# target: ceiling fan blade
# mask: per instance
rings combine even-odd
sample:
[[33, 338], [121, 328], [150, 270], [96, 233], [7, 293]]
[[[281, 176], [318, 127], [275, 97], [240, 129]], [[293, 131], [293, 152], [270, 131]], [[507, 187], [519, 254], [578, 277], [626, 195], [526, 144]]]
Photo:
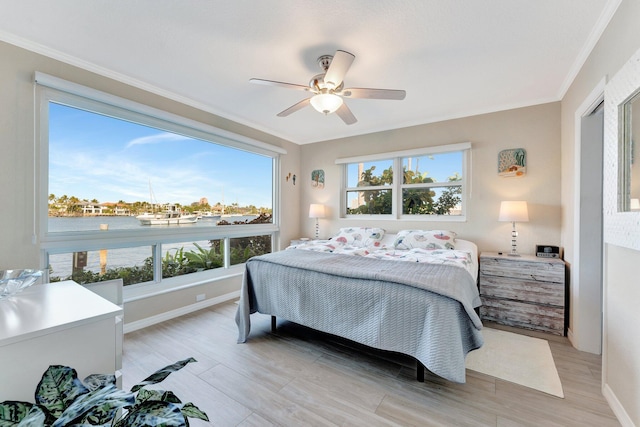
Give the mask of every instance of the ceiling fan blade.
[[349, 98], [376, 99], [403, 100], [406, 95], [406, 91], [402, 90], [379, 89], [363, 88], [348, 88], [337, 94], [344, 97]]
[[297, 111], [298, 111], [307, 106], [310, 105], [310, 98], [307, 98], [295, 104], [281, 112], [276, 115], [279, 117], [285, 117]]
[[250, 83], [282, 87], [292, 89], [301, 90], [310, 92], [314, 92], [311, 87], [296, 84], [274, 81], [261, 79], [251, 78], [249, 81]]
[[328, 68], [324, 77], [324, 84], [333, 85], [333, 88], [338, 87], [342, 82], [346, 73], [349, 69], [355, 58], [353, 54], [341, 50], [337, 50], [331, 61], [329, 68]]
[[357, 122], [357, 120], [351, 111], [346, 104], [347, 103], [343, 103], [336, 111], [336, 114], [343, 120], [345, 124], [349, 125], [353, 124]]

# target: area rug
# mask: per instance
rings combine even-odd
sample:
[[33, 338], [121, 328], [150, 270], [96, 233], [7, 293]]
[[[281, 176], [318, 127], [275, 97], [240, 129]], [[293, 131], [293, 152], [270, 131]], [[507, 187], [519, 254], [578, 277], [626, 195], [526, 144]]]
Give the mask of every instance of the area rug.
[[529, 387], [557, 397], [564, 398], [563, 390], [551, 352], [548, 341], [508, 332], [484, 327], [482, 331], [485, 343], [480, 349], [470, 352], [466, 359], [466, 368], [499, 378], [503, 380]]

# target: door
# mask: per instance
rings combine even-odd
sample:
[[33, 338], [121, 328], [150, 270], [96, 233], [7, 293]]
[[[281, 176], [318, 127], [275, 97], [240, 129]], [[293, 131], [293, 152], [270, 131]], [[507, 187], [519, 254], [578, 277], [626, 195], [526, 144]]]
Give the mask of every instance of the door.
[[579, 321], [582, 338], [588, 337], [586, 342], [581, 342], [581, 348], [594, 353], [601, 354], [602, 348], [602, 287], [603, 283], [602, 272], [603, 246], [603, 161], [604, 115], [603, 103], [600, 103], [591, 113], [582, 117], [581, 124], [580, 168], [579, 239], [579, 279], [580, 305]]

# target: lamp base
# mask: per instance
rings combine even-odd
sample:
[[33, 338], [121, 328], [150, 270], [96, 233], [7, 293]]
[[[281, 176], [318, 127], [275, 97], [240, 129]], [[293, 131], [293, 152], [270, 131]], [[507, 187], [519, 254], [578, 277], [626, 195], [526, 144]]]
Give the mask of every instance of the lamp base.
[[315, 223], [315, 240], [319, 240], [319, 227], [318, 218], [316, 218]]
[[516, 246], [516, 241], [518, 234], [516, 230], [515, 222], [512, 222], [512, 247], [511, 252], [507, 256], [520, 257], [520, 255], [517, 251]]

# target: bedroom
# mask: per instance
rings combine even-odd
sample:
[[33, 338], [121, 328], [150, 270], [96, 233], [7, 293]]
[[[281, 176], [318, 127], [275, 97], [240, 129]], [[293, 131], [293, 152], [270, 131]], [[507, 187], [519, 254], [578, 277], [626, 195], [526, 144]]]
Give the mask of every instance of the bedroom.
[[[509, 246], [509, 225], [497, 221], [499, 202], [504, 198], [526, 197], [530, 205], [530, 222], [520, 226], [519, 248], [532, 248], [537, 242], [565, 247], [565, 259], [572, 265], [574, 253], [575, 165], [574, 114], [603, 78], [613, 76], [640, 46], [636, 22], [640, 17], [638, 2], [623, 1], [564, 96], [546, 103], [399, 129], [311, 144], [297, 145], [270, 134], [175, 102], [141, 89], [135, 89], [94, 72], [15, 46], [10, 39], [1, 44], [3, 93], [1, 97], [3, 115], [2, 138], [3, 152], [11, 154], [2, 156], [3, 199], [12, 201], [10, 209], [3, 211], [0, 229], [3, 236], [0, 252], [3, 267], [39, 264], [39, 251], [31, 244], [32, 220], [24, 212], [33, 212], [32, 96], [33, 71], [42, 71], [81, 84], [121, 96], [132, 96], [139, 102], [169, 109], [178, 114], [287, 149], [281, 165], [282, 173], [291, 171], [301, 177], [298, 185], [282, 184], [282, 218], [281, 245], [295, 238], [314, 235], [314, 222], [307, 217], [308, 205], [315, 202], [328, 203], [332, 218], [320, 220], [321, 231], [328, 234], [353, 222], [338, 219], [337, 206], [328, 201], [339, 192], [340, 171], [335, 163], [336, 158], [414, 148], [420, 145], [436, 145], [468, 141], [474, 144], [473, 157], [474, 194], [471, 200], [469, 222], [450, 225], [458, 232], [477, 242], [481, 250], [500, 250]], [[630, 358], [611, 359], [611, 389], [622, 411], [638, 425], [638, 383], [630, 384], [628, 372], [640, 373], [638, 348], [619, 340], [640, 321], [632, 308], [637, 289], [629, 288], [633, 277], [637, 277], [638, 253], [610, 244], [606, 250], [605, 269], [610, 275], [606, 280], [615, 286], [613, 297], [626, 292], [630, 297], [609, 314], [607, 335], [616, 339], [613, 356], [624, 350]], [[125, 308], [127, 320], [133, 322], [181, 310], [193, 304], [196, 295], [205, 291], [211, 298], [231, 292], [238, 288], [238, 281], [229, 280], [221, 287], [206, 286], [129, 303]], [[526, 147], [531, 170], [522, 180], [499, 179], [494, 171], [497, 154], [501, 149]], [[591, 333], [587, 328], [591, 318], [600, 316], [588, 308], [580, 309], [581, 304], [591, 304], [576, 299], [572, 301], [571, 327], [577, 347], [590, 339]], [[325, 190], [312, 191], [304, 180], [316, 169], [324, 169], [326, 176]], [[585, 293], [580, 283], [572, 283], [572, 298], [578, 298]], [[262, 75], [256, 77], [271, 78], [267, 68]], [[384, 78], [378, 85], [393, 84]]]

